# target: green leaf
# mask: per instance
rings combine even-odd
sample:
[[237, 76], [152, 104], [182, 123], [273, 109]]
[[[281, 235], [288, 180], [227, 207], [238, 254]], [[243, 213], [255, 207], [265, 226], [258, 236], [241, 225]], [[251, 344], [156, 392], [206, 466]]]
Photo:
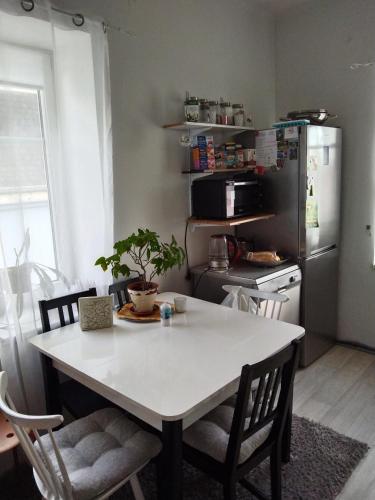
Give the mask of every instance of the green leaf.
[[[182, 248], [178, 246], [177, 242], [173, 234], [170, 243], [160, 242], [160, 236], [155, 232], [148, 229], [138, 228], [137, 233], [133, 233], [125, 239], [117, 241], [114, 246], [115, 253], [108, 257], [101, 257], [96, 260], [95, 265], [100, 265], [105, 272], [110, 267], [113, 275], [116, 279], [120, 275], [129, 276], [133, 270], [142, 274], [147, 282], [151, 269], [144, 276], [144, 270], [149, 267], [154, 267], [153, 274], [160, 275], [164, 274], [170, 269], [176, 266], [180, 268], [185, 258], [185, 254]], [[134, 262], [136, 269], [132, 269], [126, 264], [121, 263], [121, 259], [123, 255], [127, 255]]]

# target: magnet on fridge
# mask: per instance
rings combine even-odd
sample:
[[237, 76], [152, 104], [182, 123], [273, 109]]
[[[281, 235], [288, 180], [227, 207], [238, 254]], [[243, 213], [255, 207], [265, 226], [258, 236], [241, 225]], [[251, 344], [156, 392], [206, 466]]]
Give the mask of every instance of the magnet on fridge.
[[259, 175], [264, 175], [265, 171], [266, 170], [264, 166], [256, 166], [255, 172]]

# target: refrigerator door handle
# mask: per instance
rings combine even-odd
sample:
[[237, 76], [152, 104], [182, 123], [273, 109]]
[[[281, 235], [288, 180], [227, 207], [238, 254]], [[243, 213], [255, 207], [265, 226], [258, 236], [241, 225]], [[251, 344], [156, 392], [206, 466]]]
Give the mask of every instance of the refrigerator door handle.
[[327, 254], [326, 253], [336, 249], [337, 247], [337, 245], [333, 244], [335, 245], [331, 245], [324, 247], [323, 247], [311, 253], [310, 256], [307, 257], [302, 260], [305, 260], [311, 258], [316, 257], [323, 254]]

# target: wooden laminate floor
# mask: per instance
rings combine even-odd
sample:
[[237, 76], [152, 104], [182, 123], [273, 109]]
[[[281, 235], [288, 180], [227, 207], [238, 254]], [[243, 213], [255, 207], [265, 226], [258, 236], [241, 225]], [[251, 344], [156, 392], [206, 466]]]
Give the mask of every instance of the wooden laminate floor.
[[341, 346], [336, 346], [309, 367], [298, 372], [296, 376], [294, 400], [294, 413], [321, 423], [341, 433], [366, 443], [371, 447], [367, 455], [356, 469], [337, 500], [375, 500], [375, 355]]

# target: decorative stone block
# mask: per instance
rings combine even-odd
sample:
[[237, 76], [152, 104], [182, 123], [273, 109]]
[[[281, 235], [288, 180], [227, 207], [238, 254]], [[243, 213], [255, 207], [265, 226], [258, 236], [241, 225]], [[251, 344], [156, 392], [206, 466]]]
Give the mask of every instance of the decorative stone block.
[[93, 330], [111, 327], [113, 326], [113, 297], [112, 296], [84, 297], [78, 298], [79, 312], [79, 319], [81, 330], [85, 331], [88, 330]]

